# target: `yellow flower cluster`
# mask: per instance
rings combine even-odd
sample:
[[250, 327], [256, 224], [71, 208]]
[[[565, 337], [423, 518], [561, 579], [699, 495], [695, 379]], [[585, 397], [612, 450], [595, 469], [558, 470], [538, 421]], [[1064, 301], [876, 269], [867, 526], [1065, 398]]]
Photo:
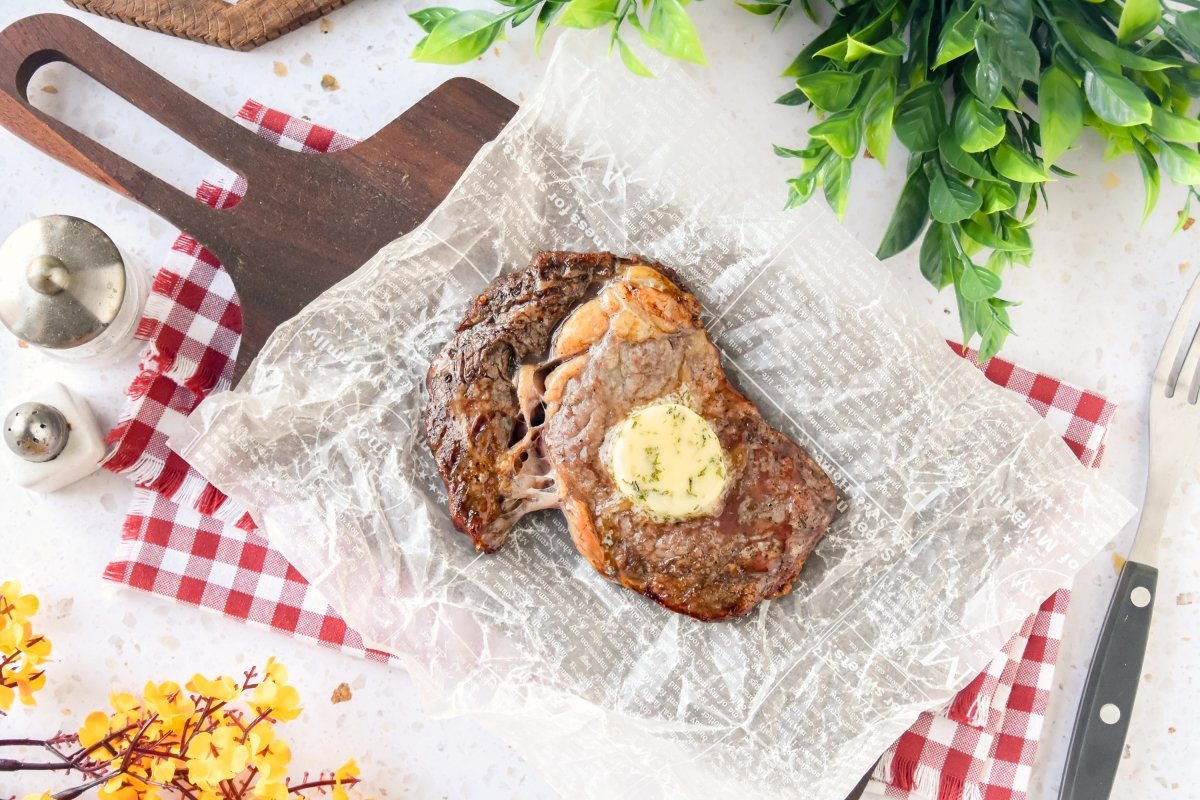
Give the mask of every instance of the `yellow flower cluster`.
[[38, 611], [38, 598], [31, 594], [22, 595], [18, 581], [0, 582], [0, 714], [11, 709], [17, 695], [25, 706], [35, 704], [33, 694], [44, 686], [45, 678], [42, 665], [52, 650], [48, 639], [34, 633], [29, 620]]
[[77, 733], [79, 745], [96, 766], [107, 768], [109, 776], [96, 795], [101, 800], [156, 800], [163, 797], [185, 797], [197, 800], [228, 800], [234, 798], [285, 800], [306, 788], [330, 788], [334, 800], [348, 800], [346, 787], [357, 783], [358, 769], [352, 760], [330, 775], [303, 784], [288, 786], [287, 775], [291, 754], [288, 743], [276, 734], [275, 724], [293, 720], [301, 713], [300, 695], [289, 683], [285, 666], [269, 658], [261, 677], [252, 669], [241, 683], [225, 675], [212, 680], [197, 673], [183, 688], [173, 682], [147, 683], [140, 698], [128, 693], [114, 693], [109, 697], [113, 712], [96, 711], [87, 716]]

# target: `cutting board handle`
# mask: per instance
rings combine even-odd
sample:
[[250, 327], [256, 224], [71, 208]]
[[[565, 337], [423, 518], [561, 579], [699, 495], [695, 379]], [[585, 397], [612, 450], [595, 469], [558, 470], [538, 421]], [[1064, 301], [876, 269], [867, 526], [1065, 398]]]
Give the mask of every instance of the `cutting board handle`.
[[204, 104], [114, 46], [77, 20], [58, 14], [40, 14], [19, 20], [0, 32], [0, 123], [29, 143], [63, 163], [146, 206], [213, 248], [225, 239], [222, 212], [213, 209], [115, 153], [79, 131], [33, 107], [28, 100], [28, 86], [36, 70], [49, 63], [64, 62], [74, 66], [165, 125], [175, 133], [253, 182], [255, 170], [271, 160], [271, 145]]

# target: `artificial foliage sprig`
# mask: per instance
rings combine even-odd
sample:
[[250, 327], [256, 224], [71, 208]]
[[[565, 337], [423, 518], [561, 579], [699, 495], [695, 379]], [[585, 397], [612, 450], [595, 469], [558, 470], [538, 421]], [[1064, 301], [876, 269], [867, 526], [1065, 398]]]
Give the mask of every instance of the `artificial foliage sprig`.
[[[877, 253], [882, 259], [897, 254], [920, 240], [920, 272], [938, 290], [953, 287], [965, 343], [978, 337], [981, 361], [999, 350], [1012, 329], [1008, 310], [1016, 303], [1001, 296], [1003, 274], [1014, 265], [1028, 266], [1034, 253], [1031, 232], [1048, 180], [1074, 176], [1056, 163], [1089, 128], [1104, 140], [1107, 159], [1131, 154], [1140, 166], [1145, 186], [1144, 221], [1158, 202], [1163, 176], [1189, 189], [1177, 229], [1190, 224], [1191, 203], [1200, 198], [1200, 121], [1190, 114], [1191, 102], [1200, 92], [1200, 0], [917, 0], [831, 0], [832, 19], [802, 50], [783, 73], [796, 82], [778, 103], [811, 106], [822, 115], [802, 148], [776, 146], [777, 155], [800, 160], [800, 174], [789, 182], [788, 206], [807, 202], [819, 189], [839, 217], [845, 215], [853, 166], [865, 153], [886, 164], [893, 134], [908, 151], [907, 178]], [[626, 22], [640, 33], [644, 43], [678, 59], [704, 61], [696, 30], [679, 0], [497, 0], [510, 9], [499, 14], [436, 7], [411, 15], [429, 33], [413, 54], [420, 60], [458, 63], [480, 56], [505, 31], [537, 13], [536, 44], [551, 24], [606, 29], [631, 71], [649, 74], [620, 35]], [[777, 21], [790, 11], [793, 0], [738, 0], [740, 8]], [[810, 0], [797, 4], [815, 18]]]
[[802, 151], [777, 147], [778, 154], [802, 159], [801, 174], [790, 182], [789, 205], [806, 201], [819, 186], [839, 217], [844, 213], [852, 165], [863, 149], [885, 163], [892, 131], [909, 152], [907, 179], [877, 254], [883, 259], [907, 249], [924, 234], [919, 259], [922, 275], [938, 289], [953, 287], [965, 342], [978, 335], [981, 361], [996, 353], [1012, 331], [1008, 310], [1014, 303], [1000, 297], [1003, 272], [1013, 265], [1029, 265], [1034, 250], [1030, 232], [1045, 183], [1054, 175], [1072, 177], [1055, 163], [1089, 127], [1103, 137], [1109, 157], [1133, 153], [1142, 171], [1146, 190], [1143, 221], [1158, 201], [1162, 174], [1189, 189], [1189, 201], [1200, 181], [1200, 121], [1187, 116], [1191, 100], [1200, 90], [1200, 11], [1174, 12], [1155, 0], [1091, 3], [1080, 0], [853, 0], [840, 6], [830, 26], [796, 57], [785, 74], [796, 79], [796, 88], [779, 99], [785, 103], [809, 103], [828, 116], [809, 130], [810, 140]]
[[674, 58], [700, 64], [707, 63], [695, 28], [684, 7], [690, 0], [611, 0], [496, 0], [508, 10], [496, 13], [479, 10], [460, 10], [444, 7], [427, 8], [409, 15], [427, 34], [416, 46], [412, 55], [418, 61], [455, 64], [471, 60], [484, 53], [494, 42], [503, 37], [506, 26], [514, 29], [531, 18], [535, 18], [534, 47], [538, 50], [546, 30], [554, 23], [562, 27], [609, 30], [609, 50], [615, 45], [625, 66], [636, 74], [652, 78], [652, 73], [639, 59], [625, 34], [632, 28], [643, 44]]
[[[359, 770], [353, 759], [334, 770], [290, 778], [291, 749], [277, 728], [301, 715], [300, 694], [289, 682], [285, 666], [269, 658], [261, 674], [253, 667], [239, 680], [226, 676], [210, 679], [198, 674], [183, 686], [173, 682], [147, 682], [140, 696], [123, 692], [110, 693], [111, 711], [93, 711], [74, 733], [59, 733], [47, 739], [0, 737], [0, 774], [18, 772], [60, 772], [77, 776], [72, 786], [26, 796], [23, 800], [70, 800], [91, 795], [103, 800], [295, 800], [320, 794], [336, 800], [349, 800], [348, 789], [359, 783]], [[30, 631], [29, 620], [39, 608], [36, 596], [22, 593], [16, 581], [0, 583], [0, 655], [0, 706], [10, 709], [15, 689], [27, 705], [45, 681], [39, 666], [49, 653], [49, 641]], [[31, 750], [39, 755], [33, 760], [6, 755]]]

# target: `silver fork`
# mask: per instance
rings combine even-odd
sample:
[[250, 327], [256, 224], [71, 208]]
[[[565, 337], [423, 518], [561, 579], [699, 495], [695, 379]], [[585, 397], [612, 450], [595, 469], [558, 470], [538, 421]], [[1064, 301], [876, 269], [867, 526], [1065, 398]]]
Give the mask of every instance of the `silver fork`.
[[1200, 329], [1190, 320], [1200, 300], [1200, 278], [1192, 286], [1171, 329], [1153, 376], [1150, 409], [1150, 458], [1148, 483], [1139, 527], [1128, 559], [1123, 567], [1092, 660], [1072, 736], [1059, 797], [1063, 800], [1103, 800], [1108, 799], [1121, 757], [1141, 672], [1156, 594], [1158, 547], [1171, 501], [1200, 434]]

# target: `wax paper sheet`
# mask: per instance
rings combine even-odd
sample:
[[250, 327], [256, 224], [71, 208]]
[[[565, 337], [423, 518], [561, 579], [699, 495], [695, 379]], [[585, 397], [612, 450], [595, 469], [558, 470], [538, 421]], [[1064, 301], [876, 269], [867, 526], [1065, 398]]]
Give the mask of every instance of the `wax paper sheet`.
[[[1023, 403], [993, 387], [917, 319], [887, 271], [815, 204], [783, 212], [782, 169], [759, 136], [737, 128], [681, 66], [658, 63], [656, 81], [633, 77], [592, 38], [563, 36], [542, 85], [423, 225], [394, 243], [276, 332], [237, 391], [211, 397], [192, 418], [182, 453], [220, 488], [247, 505], [272, 541], [373, 646], [397, 654], [414, 676], [431, 713], [474, 715], [505, 738], [567, 797], [841, 798], [920, 711], [944, 702], [992, 658], [1023, 618], [1120, 529], [1133, 509], [1085, 472], [1058, 436]], [[470, 299], [502, 271], [521, 268], [544, 249], [608, 250], [649, 255], [677, 268], [703, 302], [708, 329], [723, 351], [731, 379], [780, 427], [808, 449], [835, 479], [842, 512], [790, 593], [733, 622], [703, 623], [679, 616], [601, 578], [575, 551], [557, 511], [526, 518], [500, 553], [480, 556], [452, 526], [419, 418], [429, 359], [451, 335]]]

